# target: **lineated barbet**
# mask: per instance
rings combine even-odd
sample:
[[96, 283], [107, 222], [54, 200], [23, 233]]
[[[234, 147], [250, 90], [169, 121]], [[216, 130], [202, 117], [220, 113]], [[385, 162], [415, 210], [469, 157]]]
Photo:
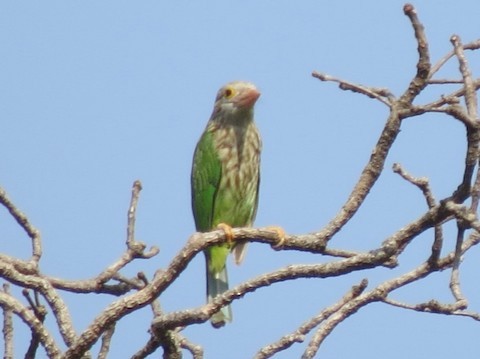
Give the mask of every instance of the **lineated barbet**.
[[[228, 289], [228, 281], [226, 265], [227, 256], [232, 250], [237, 264], [241, 262], [245, 254], [246, 242], [233, 241], [231, 228], [251, 226], [255, 218], [258, 202], [260, 175], [259, 167], [260, 163], [261, 141], [258, 130], [254, 122], [254, 105], [261, 94], [253, 84], [241, 81], [227, 83], [219, 90], [216, 97], [213, 111], [205, 129], [198, 142], [194, 153], [191, 177], [192, 207], [197, 231], [208, 232], [219, 227], [224, 229], [228, 240], [222, 244], [209, 247], [205, 251], [207, 279], [207, 298], [209, 302]], [[211, 322], [214, 327], [221, 327], [232, 320], [230, 304], [211, 316]]]

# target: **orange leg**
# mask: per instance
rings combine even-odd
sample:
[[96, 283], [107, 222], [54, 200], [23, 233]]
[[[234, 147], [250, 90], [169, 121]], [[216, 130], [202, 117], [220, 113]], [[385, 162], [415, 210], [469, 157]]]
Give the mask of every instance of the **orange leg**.
[[233, 231], [231, 226], [225, 223], [219, 223], [217, 226], [218, 229], [222, 229], [225, 233], [226, 239], [228, 243], [232, 243], [234, 239]]
[[277, 243], [274, 244], [273, 243], [272, 248], [277, 249], [281, 248], [283, 245], [285, 241], [286, 234], [283, 228], [276, 226], [269, 226], [271, 227], [266, 227], [270, 230], [276, 232], [278, 240]]

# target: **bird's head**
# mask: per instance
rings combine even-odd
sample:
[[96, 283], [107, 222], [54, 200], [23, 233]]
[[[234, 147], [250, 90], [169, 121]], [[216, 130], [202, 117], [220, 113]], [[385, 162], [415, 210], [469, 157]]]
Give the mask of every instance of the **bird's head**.
[[220, 116], [224, 117], [228, 117], [232, 119], [236, 118], [239, 116], [243, 118], [245, 117], [249, 117], [253, 116], [253, 108], [255, 103], [261, 94], [256, 87], [252, 83], [240, 81], [236, 81], [227, 84], [218, 91], [215, 102], [214, 113], [214, 117]]

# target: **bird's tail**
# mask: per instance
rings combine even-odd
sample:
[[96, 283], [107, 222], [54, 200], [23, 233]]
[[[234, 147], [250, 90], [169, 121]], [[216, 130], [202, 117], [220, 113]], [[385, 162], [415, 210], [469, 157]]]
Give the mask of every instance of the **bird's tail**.
[[[209, 303], [217, 296], [223, 293], [228, 290], [228, 279], [226, 265], [220, 272], [212, 270], [208, 265], [208, 260], [207, 262], [207, 299]], [[216, 328], [222, 327], [228, 322], [232, 322], [232, 310], [229, 304], [221, 309], [211, 317], [211, 324]]]

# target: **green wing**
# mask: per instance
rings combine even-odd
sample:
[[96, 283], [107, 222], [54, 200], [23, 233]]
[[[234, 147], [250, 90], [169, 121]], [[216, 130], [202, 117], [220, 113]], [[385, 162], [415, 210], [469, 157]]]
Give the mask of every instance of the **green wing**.
[[221, 163], [215, 150], [214, 142], [212, 133], [207, 128], [200, 139], [195, 150], [193, 164], [191, 179], [192, 193], [192, 207], [197, 231], [208, 231], [212, 229], [212, 225], [214, 208], [215, 197], [218, 190], [221, 177]]

